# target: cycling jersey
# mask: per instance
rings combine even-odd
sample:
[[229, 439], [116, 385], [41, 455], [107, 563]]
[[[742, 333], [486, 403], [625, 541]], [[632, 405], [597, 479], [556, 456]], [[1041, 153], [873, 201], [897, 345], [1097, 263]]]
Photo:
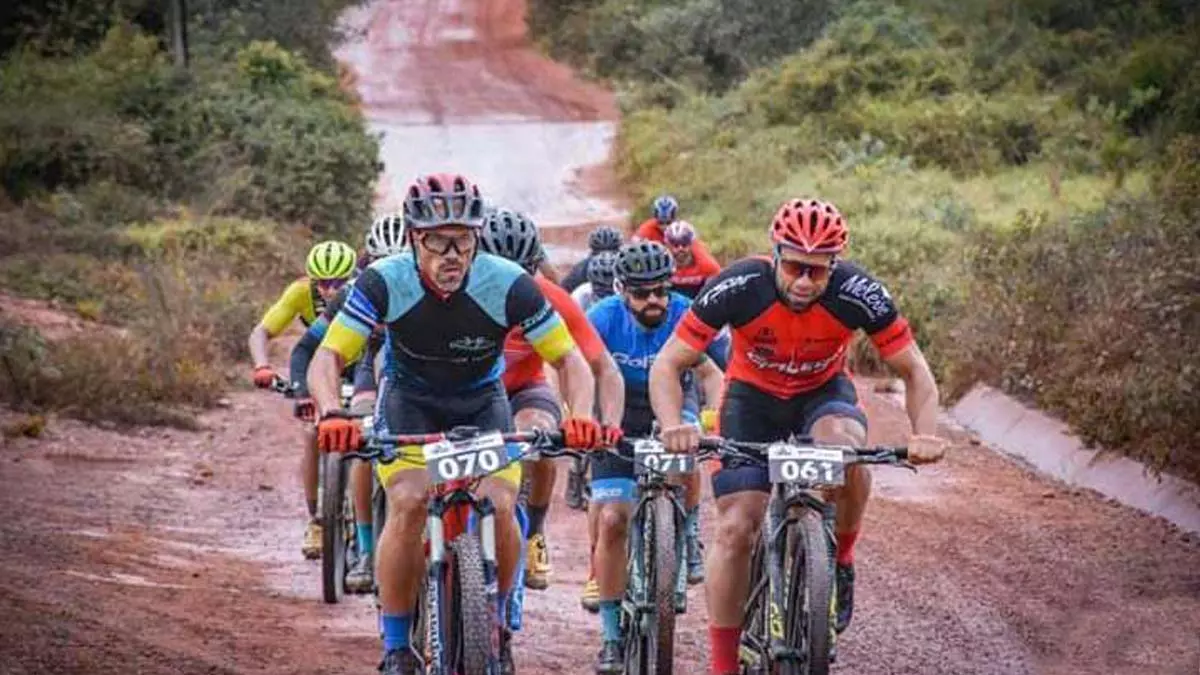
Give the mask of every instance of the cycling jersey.
[[594, 292], [590, 282], [586, 282], [571, 292], [571, 298], [586, 312], [593, 306], [602, 299], [597, 297]]
[[[642, 223], [635, 232], [634, 238], [657, 242], [666, 245], [664, 230], [665, 226], [661, 225], [655, 218], [650, 218]], [[715, 260], [707, 246], [704, 242], [697, 239], [693, 244], [693, 252], [694, 258], [698, 260], [704, 257]]]
[[356, 281], [343, 308], [330, 327], [322, 344], [349, 361], [359, 354], [377, 322], [387, 325], [386, 371], [408, 386], [439, 392], [459, 392], [477, 389], [498, 380], [503, 369], [502, 352], [505, 337], [513, 328], [520, 328], [536, 352], [545, 360], [554, 363], [574, 347], [574, 341], [560, 317], [547, 302], [537, 283], [515, 263], [486, 253], [477, 253], [459, 290], [445, 296], [429, 288], [417, 268], [411, 250], [373, 262]]
[[864, 329], [884, 359], [894, 355], [914, 343], [908, 322], [900, 315], [885, 287], [856, 265], [842, 260], [835, 265], [825, 292], [805, 310], [796, 313], [780, 301], [775, 284], [773, 264], [769, 258], [747, 258], [734, 264], [708, 282], [675, 332], [678, 337], [694, 349], [703, 350], [725, 325], [730, 325], [733, 334], [731, 362], [727, 374], [729, 380], [743, 382], [783, 400], [816, 389], [846, 369], [846, 356], [855, 330]]
[[[339, 290], [334, 299], [328, 302], [320, 316], [309, 326], [304, 334], [292, 349], [289, 370], [291, 382], [298, 386], [297, 396], [308, 396], [307, 381], [307, 372], [312, 359], [332, 322], [344, 304], [350, 290], [350, 285]], [[368, 340], [366, 355], [355, 362], [347, 362], [346, 368], [349, 372], [352, 367], [355, 392], [374, 391], [376, 385], [374, 374], [374, 359], [383, 342], [381, 327], [377, 327]]]
[[325, 303], [318, 292], [314, 283], [307, 278], [301, 278], [290, 284], [272, 307], [266, 312], [260, 322], [264, 327], [270, 337], [274, 337], [285, 330], [292, 320], [298, 317], [306, 327], [312, 324], [324, 309]]
[[[587, 314], [621, 371], [625, 385], [625, 409], [622, 426], [628, 435], [645, 435], [649, 433], [653, 415], [649, 398], [649, 373], [655, 358], [688, 310], [690, 302], [682, 296], [672, 293], [668, 302], [666, 316], [661, 324], [653, 329], [640, 324], [620, 296], [611, 296], [596, 303]], [[683, 385], [693, 421], [698, 410], [693, 374], [689, 370], [684, 376]], [[722, 356], [727, 346], [722, 340], [713, 340], [707, 346], [710, 357]]]
[[568, 292], [572, 292], [587, 281], [587, 272], [589, 264], [594, 255], [590, 253], [587, 257], [573, 265], [561, 282], [562, 287]]
[[677, 267], [671, 279], [673, 289], [686, 297], [693, 300], [707, 281], [721, 271], [721, 265], [705, 249], [700, 246], [700, 242], [694, 242], [691, 247], [692, 257], [692, 264], [686, 267]]
[[[604, 347], [600, 338], [582, 310], [563, 289], [541, 275], [536, 275], [533, 279], [552, 307], [564, 321], [572, 338], [589, 364], [594, 363], [604, 355]], [[511, 394], [533, 383], [545, 381], [543, 367], [544, 361], [525, 338], [523, 331], [518, 329], [510, 333], [505, 340], [504, 349], [505, 370], [502, 376], [506, 391]]]

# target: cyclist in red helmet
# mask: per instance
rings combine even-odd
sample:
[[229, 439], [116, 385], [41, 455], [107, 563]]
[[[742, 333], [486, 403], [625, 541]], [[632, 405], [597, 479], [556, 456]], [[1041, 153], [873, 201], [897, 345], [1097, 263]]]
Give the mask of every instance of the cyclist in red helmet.
[[[909, 327], [885, 287], [859, 266], [841, 259], [848, 237], [845, 219], [832, 204], [814, 199], [795, 199], [782, 204], [771, 223], [772, 256], [744, 258], [709, 281], [656, 359], [650, 375], [650, 397], [665, 443], [672, 451], [692, 451], [698, 446], [699, 431], [681, 419], [683, 396], [678, 377], [699, 360], [710, 342], [728, 325], [733, 341], [719, 421], [722, 435], [735, 440], [768, 442], [806, 434], [821, 442], [861, 446], [866, 442], [867, 420], [846, 369], [847, 354], [856, 330], [864, 330], [886, 363], [899, 373], [906, 383], [906, 406], [914, 434], [908, 444], [913, 463], [939, 460], [945, 445], [936, 435], [939, 389]], [[725, 461], [712, 480], [718, 511], [717, 537], [709, 548], [707, 594], [712, 673], [737, 673], [742, 609], [749, 590], [746, 564], [763, 519], [770, 484], [765, 466]], [[871, 475], [861, 466], [848, 467], [845, 486], [828, 496], [836, 502], [837, 575], [837, 630], [844, 630], [853, 614], [854, 546], [871, 488]]]
[[720, 272], [720, 264], [703, 246], [694, 227], [687, 221], [677, 220], [664, 229], [664, 242], [676, 263], [676, 270], [671, 280], [672, 289], [692, 300], [708, 280]]

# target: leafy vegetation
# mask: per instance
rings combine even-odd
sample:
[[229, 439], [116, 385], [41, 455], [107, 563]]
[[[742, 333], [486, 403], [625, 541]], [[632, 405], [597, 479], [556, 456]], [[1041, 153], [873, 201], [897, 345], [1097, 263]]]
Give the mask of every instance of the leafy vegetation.
[[[960, 393], [977, 380], [989, 381], [1063, 415], [1086, 437], [1200, 478], [1200, 420], [1190, 400], [1199, 384], [1182, 326], [1194, 329], [1197, 315], [1189, 273], [1147, 270], [1162, 267], [1194, 269], [1200, 243], [1181, 196], [1194, 181], [1197, 158], [1187, 139], [1200, 132], [1200, 10], [1183, 0], [1074, 2], [1065, 0], [849, 0], [825, 2], [766, 0], [741, 13], [704, 0], [533, 0], [530, 24], [550, 51], [614, 82], [625, 112], [617, 156], [619, 173], [640, 204], [665, 191], [679, 196], [685, 218], [698, 225], [714, 250], [727, 259], [763, 250], [765, 228], [778, 203], [793, 196], [820, 196], [835, 202], [851, 221], [851, 255], [889, 283], [950, 394]], [[1118, 344], [1102, 345], [1102, 328], [1125, 327]], [[722, 40], [722, 36], [751, 34], [764, 40]], [[861, 349], [859, 367], [872, 365]]]
[[62, 1], [47, 3], [16, 2], [0, 12], [0, 288], [41, 299], [108, 326], [89, 336], [46, 342], [14, 327], [6, 327], [4, 368], [0, 373], [0, 399], [28, 409], [59, 408], [84, 418], [134, 423], [190, 424], [190, 410], [212, 404], [229, 383], [229, 364], [244, 357], [245, 336], [269, 300], [301, 270], [302, 256], [314, 235], [356, 235], [369, 214], [378, 167], [378, 140], [369, 135], [353, 94], [342, 90], [329, 49], [337, 34], [334, 18], [349, 3], [344, 0], [213, 0], [190, 17], [191, 59], [187, 70], [178, 70], [165, 47], [166, 4], [148, 0]]

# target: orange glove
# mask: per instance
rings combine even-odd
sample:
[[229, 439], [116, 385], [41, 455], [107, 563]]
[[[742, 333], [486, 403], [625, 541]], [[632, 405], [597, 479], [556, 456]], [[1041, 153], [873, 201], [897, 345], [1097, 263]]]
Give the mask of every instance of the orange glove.
[[294, 405], [294, 416], [297, 418], [307, 422], [312, 422], [315, 418], [316, 409], [314, 400], [311, 398], [304, 398], [297, 401]]
[[586, 450], [590, 450], [599, 446], [603, 441], [603, 428], [596, 420], [589, 418], [570, 418], [561, 427], [564, 439], [564, 443], [567, 447]]
[[362, 435], [357, 421], [339, 417], [329, 417], [321, 420], [317, 426], [317, 446], [320, 451], [341, 453], [357, 451], [362, 443]]
[[267, 366], [259, 366], [254, 369], [252, 379], [256, 387], [263, 388], [269, 388], [277, 376], [271, 367]]
[[601, 438], [600, 446], [605, 447], [614, 447], [624, 438], [624, 432], [619, 426], [602, 425]]

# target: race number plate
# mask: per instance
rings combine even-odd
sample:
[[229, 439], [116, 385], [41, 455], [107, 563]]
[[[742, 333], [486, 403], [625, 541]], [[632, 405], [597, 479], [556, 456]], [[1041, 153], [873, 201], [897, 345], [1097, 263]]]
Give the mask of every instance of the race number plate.
[[768, 458], [769, 478], [772, 484], [781, 483], [791, 484], [805, 488], [841, 486], [845, 480], [845, 465], [842, 451], [836, 450], [797, 446], [779, 443], [768, 447]]
[[695, 468], [695, 457], [690, 454], [680, 454], [667, 452], [663, 445], [657, 441], [646, 439], [635, 441], [634, 447], [635, 473], [639, 475], [655, 472], [670, 475], [687, 474], [693, 472]]
[[427, 470], [433, 482], [438, 484], [456, 480], [485, 476], [501, 469], [508, 461], [507, 447], [500, 432], [492, 432], [461, 441], [453, 441], [445, 440], [424, 446], [423, 451]]

